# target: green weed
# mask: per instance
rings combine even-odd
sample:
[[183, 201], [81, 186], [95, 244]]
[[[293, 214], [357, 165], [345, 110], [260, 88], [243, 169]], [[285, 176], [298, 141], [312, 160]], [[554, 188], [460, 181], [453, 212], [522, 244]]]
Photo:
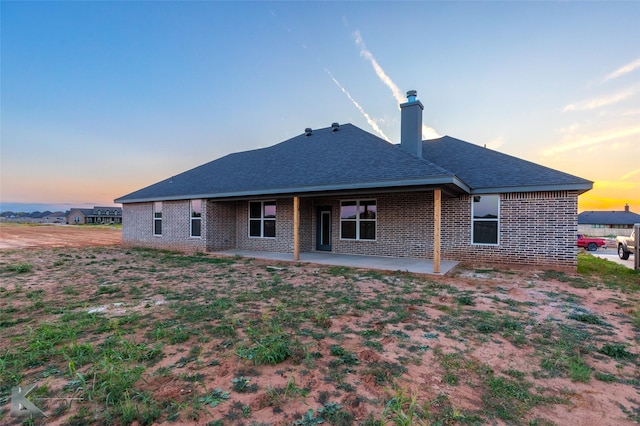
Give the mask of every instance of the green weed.
[[199, 398], [199, 401], [204, 404], [208, 404], [211, 407], [215, 407], [221, 403], [229, 399], [229, 391], [224, 391], [220, 388], [216, 388], [204, 397]]
[[616, 360], [633, 358], [636, 356], [626, 350], [626, 344], [610, 343], [605, 343], [599, 352], [616, 359]]
[[418, 402], [417, 396], [409, 394], [406, 389], [396, 388], [394, 396], [386, 403], [382, 416], [385, 420], [385, 424], [391, 423], [398, 426], [429, 425], [429, 408], [428, 404]]
[[17, 263], [13, 263], [3, 267], [5, 271], [17, 274], [29, 273], [33, 270], [33, 266], [31, 263], [27, 262], [21, 262]]

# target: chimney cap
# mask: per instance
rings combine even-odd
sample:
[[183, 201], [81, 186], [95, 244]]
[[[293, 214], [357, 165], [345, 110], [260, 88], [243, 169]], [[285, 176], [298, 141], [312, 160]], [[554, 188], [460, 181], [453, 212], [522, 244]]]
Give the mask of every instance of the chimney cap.
[[407, 97], [409, 102], [413, 102], [416, 101], [417, 94], [417, 90], [411, 90], [407, 91]]
[[333, 133], [334, 132], [338, 131], [339, 127], [340, 126], [338, 122], [333, 122], [331, 125]]
[[310, 128], [305, 128], [305, 135], [307, 136], [311, 136], [312, 132], [312, 129]]

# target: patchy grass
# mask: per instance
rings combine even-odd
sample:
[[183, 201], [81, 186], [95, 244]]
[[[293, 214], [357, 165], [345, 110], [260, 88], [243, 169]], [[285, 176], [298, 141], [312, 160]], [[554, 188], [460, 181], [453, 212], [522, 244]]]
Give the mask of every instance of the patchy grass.
[[[163, 250], [108, 247], [83, 249], [17, 250], [0, 253], [0, 325], [4, 344], [0, 350], [0, 403], [7, 408], [12, 387], [39, 382], [39, 405], [59, 424], [146, 424], [161, 423], [330, 425], [493, 424], [553, 424], [544, 414], [547, 405], [571, 418], [590, 418], [568, 408], [579, 385], [603, 386], [601, 404], [618, 419], [635, 421], [639, 409], [635, 397], [613, 399], [606, 387], [616, 385], [632, 394], [640, 384], [637, 379], [640, 321], [638, 277], [581, 255], [580, 274], [502, 271], [497, 269], [462, 270], [447, 277], [426, 277], [349, 268], [275, 264], [240, 258], [221, 258], [200, 253], [192, 255]], [[0, 423], [12, 422], [6, 410], [0, 412]], [[605, 291], [594, 301], [593, 291]]]
[[578, 256], [578, 271], [582, 276], [591, 278], [596, 277], [604, 283], [608, 287], [621, 290], [627, 292], [637, 293], [640, 289], [640, 271], [636, 271], [619, 264], [596, 257], [590, 254], [580, 253]]

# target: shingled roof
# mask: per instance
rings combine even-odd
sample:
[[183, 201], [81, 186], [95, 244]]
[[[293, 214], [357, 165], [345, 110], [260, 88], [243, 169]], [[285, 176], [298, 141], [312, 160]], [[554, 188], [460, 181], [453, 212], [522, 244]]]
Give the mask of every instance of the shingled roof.
[[632, 225], [636, 223], [640, 223], [640, 215], [626, 210], [624, 211], [587, 211], [583, 212], [578, 215], [578, 224], [601, 225]]
[[592, 188], [592, 182], [587, 180], [537, 164], [448, 136], [436, 139], [423, 141], [423, 157], [428, 160], [448, 170], [469, 185], [473, 193], [494, 193], [562, 190], [576, 190], [582, 193]]
[[216, 198], [220, 199], [272, 195], [327, 193], [333, 191], [407, 188], [441, 188], [449, 194], [528, 191], [537, 190], [576, 190], [583, 192], [592, 188], [592, 182], [561, 172], [447, 136], [437, 139], [423, 142], [423, 158], [412, 155], [396, 145], [391, 144], [351, 124], [314, 130], [309, 134], [305, 133], [270, 147], [231, 154], [116, 199], [115, 203], [125, 203], [198, 198]]
[[428, 161], [416, 157], [381, 139], [350, 124], [337, 127], [314, 130], [308, 137], [305, 133], [270, 147], [231, 154], [114, 200], [119, 203], [194, 198], [227, 198], [248, 196], [275, 195], [414, 186], [445, 186], [452, 192], [468, 192], [469, 188], [452, 173]]

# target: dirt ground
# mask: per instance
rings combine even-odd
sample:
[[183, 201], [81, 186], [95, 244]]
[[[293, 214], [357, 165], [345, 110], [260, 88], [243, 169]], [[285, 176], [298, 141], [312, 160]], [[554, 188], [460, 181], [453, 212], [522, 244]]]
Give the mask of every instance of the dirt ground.
[[[186, 256], [121, 248], [119, 230], [84, 227], [22, 227], [0, 226], [0, 325], [0, 337], [7, 359], [31, 348], [24, 339], [42, 324], [56, 325], [64, 314], [46, 307], [57, 306], [78, 313], [90, 312], [106, 322], [86, 336], [75, 336], [69, 347], [86, 341], [96, 352], [113, 333], [137, 344], [162, 345], [162, 355], [132, 387], [149, 393], [165, 411], [148, 424], [318, 425], [321, 411], [325, 409], [325, 424], [434, 424], [633, 425], [640, 420], [640, 294], [582, 276], [544, 271], [459, 267], [445, 277], [424, 276], [239, 258], [221, 260], [213, 256]], [[69, 359], [49, 356], [23, 375], [21, 385], [36, 381], [47, 386], [49, 398], [70, 396]], [[92, 404], [73, 403], [65, 410], [35, 423], [46, 425], [104, 423], [103, 412], [109, 412], [95, 400]], [[266, 345], [265, 336], [286, 336], [295, 348], [287, 359], [272, 365], [255, 363], [255, 342]], [[102, 369], [78, 363], [78, 371], [87, 377], [99, 377]], [[7, 415], [8, 405], [6, 398], [0, 424], [21, 424]], [[326, 413], [330, 407], [345, 414], [340, 422]], [[14, 265], [33, 265], [24, 274]], [[79, 407], [92, 414], [78, 419]], [[122, 424], [146, 424], [139, 418]]]
[[44, 247], [69, 247], [102, 246], [116, 245], [121, 243], [121, 229], [115, 227], [101, 226], [67, 225], [56, 225], [52, 224], [42, 225], [31, 225], [0, 222], [0, 250], [5, 249]]

